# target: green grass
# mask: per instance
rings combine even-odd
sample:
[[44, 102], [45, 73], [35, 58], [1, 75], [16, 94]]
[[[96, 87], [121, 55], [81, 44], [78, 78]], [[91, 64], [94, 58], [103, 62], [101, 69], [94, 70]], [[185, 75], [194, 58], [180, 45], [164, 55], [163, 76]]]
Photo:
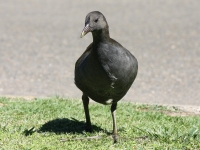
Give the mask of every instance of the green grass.
[[[85, 132], [85, 117], [81, 100], [73, 100], [56, 97], [56, 98], [30, 100], [7, 98], [0, 98], [0, 150], [13, 150], [17, 149], [24, 150], [54, 150], [67, 149], [71, 150], [84, 149], [106, 149], [127, 149], [148, 150], [153, 149], [157, 150], [192, 149], [190, 150], [200, 149], [200, 116], [192, 115], [181, 116], [182, 112], [173, 108], [174, 107], [168, 108], [155, 105], [156, 106], [134, 104], [126, 102], [119, 102], [117, 113], [117, 122], [120, 138], [118, 144], [113, 144], [113, 141], [111, 137], [112, 125], [112, 120], [110, 111], [110, 107], [95, 103], [90, 103], [90, 111], [91, 119], [94, 131], [90, 133]], [[91, 136], [102, 136], [101, 139], [84, 140], [85, 137], [89, 137]], [[66, 141], [62, 143], [61, 139], [65, 139]]]

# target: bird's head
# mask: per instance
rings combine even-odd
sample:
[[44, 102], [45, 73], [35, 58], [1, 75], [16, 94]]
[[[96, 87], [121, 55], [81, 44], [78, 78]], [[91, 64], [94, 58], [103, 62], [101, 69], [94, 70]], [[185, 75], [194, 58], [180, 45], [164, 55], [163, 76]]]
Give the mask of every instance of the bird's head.
[[108, 27], [108, 25], [106, 19], [102, 13], [97, 11], [92, 11], [94, 12], [90, 12], [86, 17], [85, 22], [85, 26], [81, 34], [81, 38], [87, 34], [89, 32], [94, 32], [99, 31], [105, 29], [109, 28]]

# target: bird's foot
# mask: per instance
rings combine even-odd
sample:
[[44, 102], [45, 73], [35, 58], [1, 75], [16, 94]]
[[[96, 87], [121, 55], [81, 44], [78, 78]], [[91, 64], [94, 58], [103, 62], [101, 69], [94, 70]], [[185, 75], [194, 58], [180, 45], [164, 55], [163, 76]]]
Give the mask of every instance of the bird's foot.
[[87, 133], [88, 132], [92, 132], [92, 126], [90, 125], [86, 125], [85, 129]]
[[118, 143], [119, 136], [117, 134], [113, 134], [112, 136], [114, 141], [114, 145], [116, 143]]

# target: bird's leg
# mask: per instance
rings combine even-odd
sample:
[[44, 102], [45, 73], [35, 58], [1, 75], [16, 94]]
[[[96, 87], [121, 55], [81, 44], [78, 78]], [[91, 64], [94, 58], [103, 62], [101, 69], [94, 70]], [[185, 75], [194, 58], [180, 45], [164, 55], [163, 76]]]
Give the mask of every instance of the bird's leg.
[[92, 130], [92, 128], [90, 118], [89, 110], [88, 106], [89, 104], [89, 100], [88, 95], [87, 97], [84, 93], [82, 96], [82, 99], [85, 113], [86, 121], [86, 131], [91, 132]]
[[118, 140], [117, 130], [116, 119], [116, 113], [117, 103], [113, 103], [111, 106], [111, 111], [113, 122], [113, 136], [114, 142], [115, 144]]

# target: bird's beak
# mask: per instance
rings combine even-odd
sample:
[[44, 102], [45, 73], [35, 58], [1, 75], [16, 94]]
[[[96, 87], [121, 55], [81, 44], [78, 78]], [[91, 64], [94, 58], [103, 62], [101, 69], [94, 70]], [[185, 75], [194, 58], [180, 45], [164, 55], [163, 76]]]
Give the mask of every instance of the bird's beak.
[[88, 23], [84, 28], [82, 32], [80, 37], [82, 38], [84, 36], [89, 32], [91, 31]]

